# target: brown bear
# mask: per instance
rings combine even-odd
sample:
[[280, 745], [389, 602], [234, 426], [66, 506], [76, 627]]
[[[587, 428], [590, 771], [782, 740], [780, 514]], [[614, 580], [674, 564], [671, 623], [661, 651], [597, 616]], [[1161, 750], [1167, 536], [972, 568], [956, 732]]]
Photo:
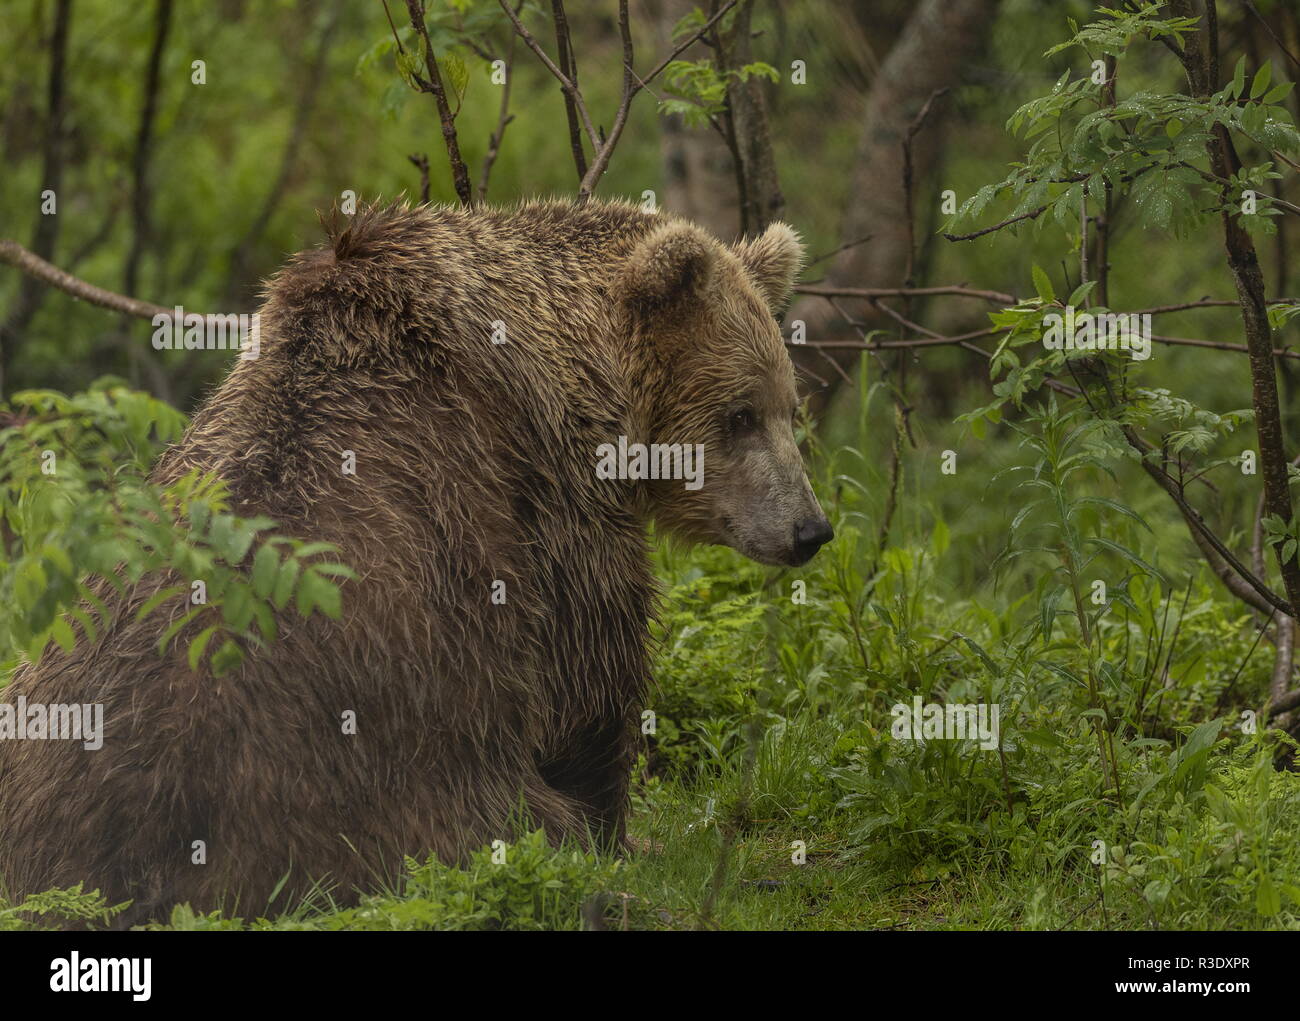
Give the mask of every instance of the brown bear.
[[342, 619], [279, 617], [280, 638], [222, 676], [187, 667], [183, 639], [160, 657], [156, 639], [187, 608], [181, 596], [137, 622], [136, 610], [175, 577], [148, 578], [117, 602], [108, 633], [18, 669], [4, 699], [103, 705], [104, 747], [93, 752], [72, 741], [0, 741], [0, 880], [8, 897], [80, 882], [130, 906], [119, 925], [165, 916], [175, 903], [256, 916], [321, 882], [344, 900], [389, 878], [405, 853], [454, 861], [500, 837], [521, 807], [550, 834], [616, 847], [623, 839], [631, 758], [648, 677], [649, 620], [656, 591], [647, 551], [647, 523], [688, 541], [725, 544], [764, 564], [800, 565], [831, 537], [794, 441], [795, 377], [773, 313], [787, 300], [802, 257], [797, 236], [784, 224], [728, 247], [686, 221], [621, 202], [529, 202], [513, 209], [376, 206], [363, 211], [327, 246], [298, 255], [268, 283], [259, 358], [239, 361], [152, 475], [163, 485], [198, 467], [223, 478], [237, 514], [271, 516], [285, 534], [335, 543], [359, 577], [344, 583]]

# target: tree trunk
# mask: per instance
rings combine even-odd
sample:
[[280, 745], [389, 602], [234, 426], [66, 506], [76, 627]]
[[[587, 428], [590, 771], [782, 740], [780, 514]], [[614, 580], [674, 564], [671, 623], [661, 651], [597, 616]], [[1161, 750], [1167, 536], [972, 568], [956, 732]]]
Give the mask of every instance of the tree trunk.
[[[871, 241], [846, 248], [831, 260], [824, 280], [828, 285], [863, 287], [899, 286], [907, 272], [912, 236], [904, 213], [903, 142], [911, 123], [934, 91], [954, 86], [983, 50], [999, 0], [921, 0], [872, 83], [840, 238], [845, 245], [870, 234]], [[801, 298], [786, 319], [806, 322], [808, 341], [852, 339], [848, 330], [829, 303], [819, 298]], [[828, 374], [823, 354], [844, 369], [854, 364], [860, 353], [852, 349], [835, 348], [819, 353], [810, 348], [793, 347], [796, 366], [828, 380], [820, 402], [828, 400], [840, 374]], [[916, 181], [923, 181], [936, 164], [943, 110], [936, 110], [912, 143], [912, 157]], [[938, 196], [920, 192], [916, 207], [938, 200]]]
[[[711, 127], [687, 128], [679, 115], [660, 116], [660, 143], [664, 182], [659, 204], [671, 213], [691, 219], [724, 240], [735, 237], [740, 231], [740, 217], [736, 191], [736, 178], [728, 146]], [[671, 35], [673, 26], [696, 6], [696, 0], [646, 0], [645, 9], [653, 27], [656, 53], [669, 53], [673, 47]], [[679, 59], [698, 59], [709, 52], [698, 43], [682, 54]]]

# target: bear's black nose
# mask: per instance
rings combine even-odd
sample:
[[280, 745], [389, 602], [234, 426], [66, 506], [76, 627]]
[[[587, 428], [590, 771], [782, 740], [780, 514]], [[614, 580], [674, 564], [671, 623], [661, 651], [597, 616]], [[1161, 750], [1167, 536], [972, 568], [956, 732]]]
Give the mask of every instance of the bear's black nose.
[[818, 516], [804, 519], [796, 525], [794, 533], [794, 553], [797, 560], [801, 563], [811, 558], [822, 546], [834, 537], [833, 530], [825, 517]]

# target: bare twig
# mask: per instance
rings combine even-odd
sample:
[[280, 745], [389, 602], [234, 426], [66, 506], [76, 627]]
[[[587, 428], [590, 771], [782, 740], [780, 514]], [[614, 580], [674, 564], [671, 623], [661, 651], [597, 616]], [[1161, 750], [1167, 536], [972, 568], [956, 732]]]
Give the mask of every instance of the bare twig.
[[975, 289], [956, 285], [925, 287], [875, 288], [853, 288], [805, 284], [794, 287], [795, 293], [827, 297], [845, 297], [871, 299], [894, 297], [952, 295], [983, 300], [1002, 305], [1014, 305], [1019, 301], [1015, 296], [1001, 292]]
[[[1239, 307], [1239, 301], [1228, 299], [1202, 299], [1194, 301], [1135, 310], [1132, 314], [1150, 314], [1154, 315], [1207, 307]], [[1270, 299], [1265, 303], [1269, 305], [1300, 303], [1300, 298], [1286, 298], [1282, 299]]]
[[525, 27], [516, 12], [511, 9], [506, 0], [499, 0], [502, 9], [510, 19], [518, 35], [559, 82], [566, 96], [570, 98], [581, 120], [592, 148], [597, 150], [602, 142], [596, 131], [581, 93], [574, 82], [553, 62], [530, 32]]
[[[143, 100], [132, 159], [132, 175], [133, 185], [131, 199], [132, 225], [130, 246], [125, 261], [123, 276], [123, 291], [130, 294], [136, 290], [140, 265], [147, 247], [152, 239], [150, 165], [153, 152], [152, 140], [161, 85], [161, 62], [169, 31], [172, 12], [172, 0], [158, 0], [154, 34], [146, 74]], [[139, 374], [138, 351], [133, 345], [126, 349], [131, 379], [135, 383]]]
[[[694, 33], [680, 44], [645, 76], [638, 76], [633, 67], [633, 49], [627, 0], [619, 0], [619, 25], [623, 62], [623, 84], [619, 105], [609, 132], [603, 135], [597, 131], [576, 80], [554, 62], [523, 24], [517, 12], [511, 9], [507, 0], [498, 0], [518, 35], [560, 84], [567, 101], [571, 103], [581, 122], [593, 151], [592, 161], [582, 176], [579, 186], [578, 200], [581, 204], [589, 198], [607, 167], [627, 122], [632, 101], [636, 95], [658, 76], [679, 54], [697, 41], [717, 23], [739, 0], [729, 0]], [[572, 55], [566, 17], [564, 32], [570, 59]], [[570, 71], [577, 64], [570, 62]], [[408, 4], [418, 0], [407, 0]]]
[[627, 0], [619, 0], [619, 27], [623, 56], [623, 76], [622, 97], [609, 133], [605, 136], [600, 147], [594, 152], [591, 164], [580, 182], [578, 194], [579, 205], [586, 202], [608, 166], [611, 157], [628, 119], [632, 100], [642, 85], [633, 70], [633, 49]]
[[[501, 111], [496, 129], [490, 137], [488, 150], [485, 155], [478, 190], [478, 202], [485, 203], [489, 179], [492, 168], [499, 153], [500, 145], [506, 128], [516, 117], [512, 114], [507, 114], [509, 97], [508, 92], [503, 93]], [[508, 90], [508, 85], [504, 87]]]
[[[1108, 177], [1104, 184], [1104, 194], [1101, 212], [1096, 222], [1097, 264], [1096, 276], [1098, 281], [1096, 292], [1101, 305], [1109, 307], [1109, 273], [1110, 267], [1109, 256], [1113, 209], [1113, 185]], [[1113, 108], [1116, 104], [1117, 58], [1112, 54], [1106, 54], [1104, 60], [1105, 81], [1102, 88], [1102, 101], [1104, 106]]]
[[[1005, 328], [989, 328], [953, 336], [929, 336], [882, 340], [828, 340], [806, 341], [800, 344], [787, 340], [786, 345], [797, 347], [803, 346], [815, 350], [832, 350], [836, 349], [874, 351], [881, 350], [957, 346], [988, 357], [989, 353], [969, 343], [973, 340], [994, 335]], [[860, 325], [855, 321], [851, 321], [851, 325]]]
[[1269, 23], [1260, 13], [1251, 0], [1243, 0], [1243, 4], [1250, 13], [1254, 15], [1278, 48], [1293, 64], [1300, 67], [1300, 60], [1286, 47], [1273, 30]]
[[75, 277], [41, 258], [15, 241], [0, 238], [0, 262], [11, 265], [32, 277], [88, 303], [138, 318], [150, 320], [159, 315], [174, 319], [176, 310], [106, 290]]
[[[1193, 338], [1184, 338], [1152, 334], [1151, 340], [1160, 343], [1176, 346], [1189, 346], [1244, 353], [1249, 353], [1249, 348], [1245, 345], [1226, 342], [1211, 341]], [[1273, 348], [1272, 353], [1275, 358], [1300, 359], [1300, 352], [1292, 351], [1287, 349]]]
[[1045, 204], [1029, 212], [1011, 217], [991, 226], [967, 234], [957, 235], [944, 232], [942, 236], [948, 241], [955, 242], [972, 240], [1000, 230], [1018, 222], [1033, 219], [1041, 215], [1049, 206]]
[[408, 161], [416, 167], [420, 175], [420, 195], [422, 203], [427, 204], [430, 200], [430, 190], [429, 161], [426, 153], [415, 153], [408, 155]]
[[[585, 178], [587, 167], [577, 109], [574, 96], [577, 92], [578, 80], [576, 56], [573, 52], [568, 23], [562, 0], [552, 0], [552, 9], [554, 18], [560, 69], [574, 86], [572, 93], [562, 87], [570, 138], [570, 143], [579, 183]], [[517, 17], [522, 4], [514, 11]]]
[[905, 212], [908, 240], [907, 264], [904, 276], [904, 287], [910, 288], [914, 285], [915, 239], [912, 196], [914, 167], [913, 169], [912, 141], [923, 126], [935, 101], [943, 96], [950, 90], [946, 86], [932, 92], [910, 124], [902, 139], [902, 170]]
[[871, 240], [874, 236], [872, 233], [851, 241], [846, 242], [827, 252], [817, 256], [808, 261], [805, 267], [806, 270], [842, 252], [858, 246]]
[[473, 199], [468, 171], [460, 151], [454, 116], [449, 105], [440, 70], [427, 30], [423, 0], [405, 0], [412, 27], [421, 41], [424, 49], [427, 78], [415, 73], [413, 77], [421, 91], [429, 93], [434, 96], [439, 115], [444, 143], [447, 151], [456, 193], [463, 207], [473, 207]]

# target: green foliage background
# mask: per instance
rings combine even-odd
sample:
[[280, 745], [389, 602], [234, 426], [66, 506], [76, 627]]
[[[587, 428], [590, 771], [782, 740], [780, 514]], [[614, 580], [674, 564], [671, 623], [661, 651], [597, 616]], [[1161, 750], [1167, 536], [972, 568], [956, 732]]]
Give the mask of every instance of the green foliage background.
[[[1197, 558], [1172, 507], [1115, 439], [1114, 424], [1040, 392], [1041, 373], [1065, 370], [1030, 346], [1046, 310], [1076, 290], [1069, 186], [1038, 183], [1110, 161], [1119, 133], [1067, 106], [1086, 87], [1088, 60], [1077, 47], [1051, 50], [1094, 16], [1086, 3], [1005, 0], [974, 82], [958, 91], [941, 164], [921, 187], [922, 227], [939, 230], [938, 193], [951, 188], [965, 205], [956, 229], [968, 230], [1051, 200], [1065, 212], [967, 244], [925, 243], [927, 275], [1024, 296], [1000, 321], [1014, 330], [989, 379], [965, 352], [938, 348], [920, 356], [891, 532], [880, 545], [895, 421], [888, 382], [870, 359], [823, 420], [803, 424], [817, 488], [838, 539], [805, 569], [772, 572], [721, 548], [657, 553], [667, 595], [657, 630], [655, 725], [636, 769], [634, 834], [643, 852], [618, 861], [547, 844], [524, 826], [500, 866], [486, 848], [466, 870], [410, 860], [403, 883], [341, 908], [329, 892], [237, 919], [177, 906], [171, 928], [1300, 928], [1300, 778], [1276, 767], [1286, 743], [1248, 725], [1268, 690], [1272, 648], [1258, 641], [1259, 620], [1229, 598]], [[26, 336], [10, 382], [0, 452], [5, 548], [0, 585], [0, 667], [47, 646], [94, 638], [93, 586], [169, 569], [182, 581], [218, 574], [206, 637], [190, 658], [243, 656], [274, 636], [269, 606], [337, 614], [347, 574], [324, 550], [225, 513], [219, 480], [192, 478], [162, 494], [142, 482], [148, 464], [183, 428], [184, 413], [228, 368], [223, 356], [152, 352], [146, 328], [51, 293]], [[401, 81], [381, 6], [344, 4], [282, 200], [260, 221], [331, 5], [229, 0], [184, 11], [167, 47], [152, 174], [154, 222], [138, 296], [203, 309], [254, 300], [248, 284], [321, 236], [314, 216], [350, 188], [364, 198], [417, 189], [407, 153], [429, 152], [434, 200], [452, 201], [431, 101]], [[77, 4], [70, 73], [71, 153], [61, 204], [63, 257], [87, 249], [73, 272], [115, 290], [127, 248], [132, 151], [152, 9], [87, 0]], [[805, 89], [779, 89], [774, 136], [790, 218], [816, 254], [836, 247], [863, 90], [820, 4], [796, 4], [759, 14], [757, 56], [779, 71], [798, 52], [816, 70]], [[1147, 365], [1114, 364], [1143, 396], [1131, 413], [1214, 470], [1215, 489], [1197, 495], [1232, 548], [1247, 548], [1259, 483], [1236, 465], [1253, 440], [1246, 358], [1226, 351], [1160, 347]], [[1195, 181], [1169, 166], [1120, 205], [1109, 302], [1119, 310], [1232, 293], [1216, 224]], [[13, 21], [0, 70], [5, 187], [0, 192], [0, 234], [26, 239], [35, 224], [48, 5], [31, 1]], [[520, 57], [512, 121], [489, 190], [497, 200], [575, 190], [560, 93], [544, 71]], [[1084, 35], [1084, 45], [1127, 51], [1121, 92], [1135, 135], [1192, 155], [1196, 117], [1159, 99], [1182, 89], [1178, 68], [1156, 42]], [[488, 25], [487, 40], [506, 43], [492, 3], [440, 5], [430, 32], [459, 90], [461, 141], [475, 177], [498, 113], [488, 64], [449, 33], [451, 24]], [[939, 702], [1002, 705], [1002, 747], [895, 740], [890, 708], [915, 696]], [[635, 198], [662, 187], [658, 113], [644, 96], [598, 192]], [[612, 114], [619, 89], [617, 39], [606, 11], [575, 25], [589, 103]], [[77, 889], [0, 907], [0, 929], [111, 917], [112, 905]], [[1240, 343], [1238, 312], [1206, 308], [1161, 319], [1160, 331]], [[950, 333], [987, 324], [984, 313], [921, 303], [913, 317]], [[1273, 295], [1296, 283], [1262, 216], [1254, 224]], [[1247, 54], [1233, 100], [1254, 92], [1261, 68]], [[1284, 419], [1295, 420], [1294, 369], [1281, 362]], [[257, 226], [249, 273], [232, 273], [232, 255]], [[1097, 577], [1108, 582], [1103, 604], [1074, 604]], [[54, 480], [40, 473], [43, 448], [70, 467]], [[1276, 344], [1294, 343], [1298, 321], [1280, 315]], [[1264, 143], [1294, 152], [1294, 138], [1272, 125]], [[188, 85], [193, 59], [206, 60], [208, 85]], [[1275, 95], [1278, 121], [1296, 109], [1294, 94]], [[1273, 96], [1283, 75], [1275, 67], [1255, 98]], [[2, 274], [0, 302], [17, 292], [16, 273]], [[1283, 187], [1260, 168], [1249, 180], [1262, 189]], [[956, 474], [939, 471], [946, 450], [956, 452]]]

